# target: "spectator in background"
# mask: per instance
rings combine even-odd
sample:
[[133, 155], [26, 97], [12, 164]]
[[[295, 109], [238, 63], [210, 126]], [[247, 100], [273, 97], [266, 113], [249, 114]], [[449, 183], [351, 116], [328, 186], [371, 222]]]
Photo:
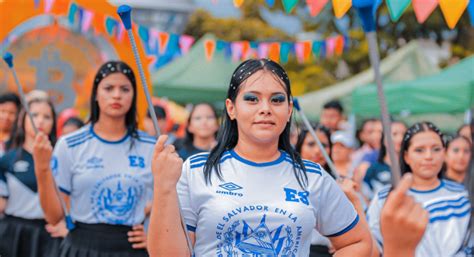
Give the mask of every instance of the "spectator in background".
[[7, 93], [0, 95], [0, 157], [5, 153], [9, 145], [11, 144], [10, 139], [12, 131], [14, 125], [21, 107], [21, 103], [19, 98], [16, 94], [12, 93]]
[[360, 141], [361, 145], [359, 149], [355, 151], [352, 157], [352, 166], [364, 174], [367, 169], [371, 164], [376, 162], [378, 157], [379, 151], [381, 145], [381, 141], [382, 133], [383, 129], [381, 121], [377, 119], [368, 119], [364, 120], [359, 131], [357, 135]]
[[208, 151], [216, 145], [216, 135], [219, 128], [217, 120], [217, 113], [211, 105], [207, 103], [200, 103], [193, 107], [188, 118], [185, 138], [183, 139], [177, 153], [184, 161], [190, 156], [199, 153]]
[[80, 119], [76, 117], [71, 117], [65, 121], [62, 127], [62, 136], [66, 135], [75, 131], [79, 129], [83, 126], [84, 126], [84, 122]]
[[470, 128], [470, 124], [466, 124], [462, 126], [458, 129], [457, 134], [463, 136], [467, 138], [472, 142], [472, 137]]
[[455, 137], [448, 141], [447, 145], [446, 156], [445, 163], [446, 161], [446, 167], [445, 178], [459, 183], [463, 183], [468, 170], [470, 158], [471, 158], [471, 149], [472, 145], [471, 141], [467, 138], [460, 135], [455, 136]]
[[355, 146], [354, 141], [350, 135], [343, 131], [335, 131], [331, 136], [332, 148], [332, 152], [331, 157], [333, 161], [337, 171], [339, 175], [347, 177], [352, 177], [353, 173], [353, 169], [351, 159], [352, 154]]
[[341, 121], [342, 123], [344, 118], [343, 114], [344, 110], [341, 104], [338, 100], [332, 100], [325, 104], [324, 104], [320, 119], [320, 121], [321, 125], [326, 127], [330, 129], [331, 133], [332, 132], [343, 129], [345, 129], [341, 127]]
[[[364, 180], [363, 181], [362, 191], [368, 199], [372, 199], [374, 193], [378, 191], [383, 187], [391, 183], [391, 161], [387, 152], [387, 148], [385, 139], [382, 134], [381, 142], [381, 146], [377, 161], [370, 166], [364, 174], [363, 171], [358, 171], [356, 179], [358, 181]], [[397, 158], [399, 158], [399, 154], [403, 137], [407, 129], [406, 125], [401, 122], [396, 121], [391, 123], [391, 135], [394, 145], [395, 151], [397, 155]]]

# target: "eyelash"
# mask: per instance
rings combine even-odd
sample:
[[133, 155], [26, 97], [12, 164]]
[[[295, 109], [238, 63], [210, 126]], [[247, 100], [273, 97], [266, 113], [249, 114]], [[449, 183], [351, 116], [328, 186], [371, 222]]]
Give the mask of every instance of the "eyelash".
[[[270, 101], [273, 103], [278, 103], [276, 104], [283, 103], [286, 101], [286, 97], [284, 96], [279, 95], [277, 96], [273, 96]], [[257, 97], [253, 95], [244, 95], [244, 101], [254, 102], [255, 103], [259, 101], [258, 97]]]

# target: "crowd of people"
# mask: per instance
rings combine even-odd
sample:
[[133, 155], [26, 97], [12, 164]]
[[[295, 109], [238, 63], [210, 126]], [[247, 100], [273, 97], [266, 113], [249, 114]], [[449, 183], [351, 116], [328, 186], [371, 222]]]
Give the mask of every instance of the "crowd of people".
[[[464, 125], [454, 134], [444, 133], [432, 122], [407, 123], [391, 120], [391, 135], [403, 177], [398, 185], [392, 187], [392, 172], [381, 120], [373, 118], [362, 121], [359, 130], [353, 132], [345, 117], [343, 106], [336, 99], [325, 103], [318, 123], [308, 129], [294, 120], [291, 86], [287, 73], [279, 64], [267, 59], [251, 59], [239, 64], [230, 79], [224, 110], [220, 115], [210, 103], [195, 104], [190, 112], [184, 136], [180, 137], [166, 125], [172, 115], [161, 106], [153, 106], [161, 133], [158, 137], [149, 113], [142, 122], [144, 131], [139, 130], [137, 115], [137, 80], [132, 69], [122, 61], [108, 61], [100, 67], [94, 78], [90, 101], [90, 113], [86, 121], [76, 115], [57, 114], [46, 92], [32, 91], [23, 100], [10, 91], [0, 96], [0, 257], [91, 257], [174, 256], [301, 256], [472, 256], [472, 238], [469, 227], [471, 208], [468, 192], [463, 185], [468, 175], [472, 152], [472, 137], [469, 125]], [[31, 119], [22, 106], [22, 100], [29, 108]], [[317, 138], [313, 138], [310, 129], [314, 129]]]

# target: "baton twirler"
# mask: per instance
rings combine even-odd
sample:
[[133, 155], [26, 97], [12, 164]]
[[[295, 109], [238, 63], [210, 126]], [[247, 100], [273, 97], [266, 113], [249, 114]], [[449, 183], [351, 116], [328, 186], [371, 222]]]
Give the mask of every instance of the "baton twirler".
[[[8, 52], [2, 57], [7, 64], [14, 78], [18, 91], [20, 95], [21, 102], [25, 111], [29, 118], [33, 128], [36, 136], [38, 134], [38, 130], [35, 124], [33, 117], [31, 113], [22, 87], [20, 83], [13, 64], [13, 55]], [[70, 230], [74, 229], [75, 226], [63, 198], [59, 195], [59, 190], [54, 180], [53, 181], [56, 191], [56, 193], [60, 202], [62, 210], [65, 214], [66, 227]]]
[[[127, 5], [122, 5], [118, 8], [117, 12], [120, 17], [127, 32], [132, 48], [134, 56], [142, 83], [142, 86], [146, 96], [148, 107], [149, 112], [152, 119], [157, 136], [161, 135], [157, 120], [154, 110], [147, 84], [144, 71], [142, 65], [133, 33], [132, 28], [131, 18], [131, 14], [132, 8]], [[186, 241], [192, 256], [193, 254], [193, 248], [182, 213], [183, 213], [181, 207], [178, 200], [181, 223], [185, 234]]]

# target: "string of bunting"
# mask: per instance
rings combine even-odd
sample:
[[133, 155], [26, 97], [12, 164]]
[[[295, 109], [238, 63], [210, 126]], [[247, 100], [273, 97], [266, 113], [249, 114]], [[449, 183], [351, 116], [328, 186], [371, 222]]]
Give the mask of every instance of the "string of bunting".
[[[322, 40], [290, 42], [268, 42], [238, 41], [230, 42], [219, 39], [213, 40], [205, 40], [204, 45], [205, 55], [207, 60], [212, 61], [214, 54], [218, 51], [223, 51], [226, 57], [230, 58], [234, 61], [237, 61], [249, 58], [269, 58], [282, 63], [288, 62], [290, 54], [295, 56], [299, 63], [303, 63], [313, 59], [328, 58], [340, 56], [349, 44], [349, 38], [341, 35], [336, 35]], [[155, 69], [160, 67], [176, 57], [187, 54], [197, 39], [189, 35], [164, 32], [144, 26], [134, 25], [132, 29], [136, 30], [143, 45], [147, 55], [151, 60], [151, 69]], [[110, 37], [116, 37], [119, 42], [123, 40], [126, 33], [122, 23], [113, 17], [102, 15], [82, 7], [71, 1], [68, 12], [68, 20], [71, 25], [79, 26], [81, 32], [86, 33], [91, 30], [94, 30], [96, 34], [105, 34]]]
[[[416, 18], [419, 23], [424, 23], [433, 11], [439, 6], [447, 24], [450, 29], [454, 29], [459, 20], [467, 8], [470, 15], [470, 21], [472, 26], [474, 26], [474, 0], [465, 0], [385, 0], [392, 21], [397, 22], [411, 4], [415, 13]], [[334, 13], [337, 18], [341, 18], [349, 11], [352, 6], [352, 0], [331, 0]], [[329, 4], [329, 0], [304, 0], [311, 16], [316, 16]], [[291, 13], [295, 8], [299, 1], [297, 0], [281, 0], [284, 9], [287, 13]], [[244, 2], [244, 0], [233, 0], [234, 7], [240, 7]], [[274, 6], [276, 0], [265, 0], [266, 4], [270, 7]], [[384, 0], [376, 0], [377, 7], [381, 5]], [[218, 1], [213, 0], [213, 4]]]

